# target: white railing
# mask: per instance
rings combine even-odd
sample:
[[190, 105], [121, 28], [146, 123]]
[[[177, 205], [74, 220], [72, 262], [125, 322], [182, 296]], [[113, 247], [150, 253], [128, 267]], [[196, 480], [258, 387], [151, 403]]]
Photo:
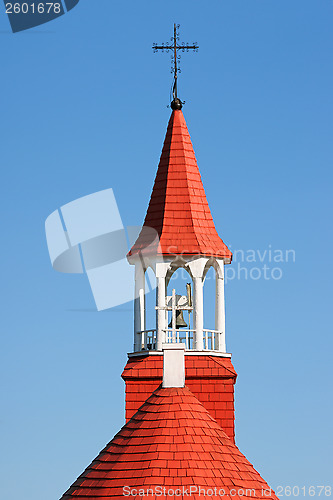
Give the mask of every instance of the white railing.
[[136, 334], [141, 336], [141, 341], [139, 345], [141, 345], [141, 350], [156, 350], [157, 334], [157, 333], [156, 329], [149, 329], [151, 330], [147, 330], [136, 332], [138, 333]]
[[220, 336], [222, 332], [214, 330], [203, 329], [203, 344], [204, 350], [215, 350], [219, 351], [219, 347], [220, 341], [219, 343]]
[[[177, 329], [165, 329], [165, 343], [185, 343], [187, 350], [195, 350], [195, 345], [194, 340], [195, 334], [195, 330]], [[222, 332], [214, 330], [203, 329], [203, 349], [209, 351], [220, 351], [220, 337]], [[138, 332], [137, 334], [141, 336], [141, 350], [157, 350], [157, 329], [151, 329]]]
[[168, 329], [164, 330], [165, 334], [165, 339], [166, 343], [185, 343], [186, 349], [190, 350], [194, 349], [194, 334], [195, 330], [174, 329]]

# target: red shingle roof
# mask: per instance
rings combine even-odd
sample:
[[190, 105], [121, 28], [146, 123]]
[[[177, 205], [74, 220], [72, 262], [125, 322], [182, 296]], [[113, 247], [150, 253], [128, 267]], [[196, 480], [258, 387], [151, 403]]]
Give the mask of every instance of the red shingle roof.
[[[203, 489], [210, 498], [239, 499], [244, 496], [259, 499], [268, 498], [262, 491], [269, 489], [267, 484], [188, 388], [178, 388], [164, 389], [159, 387], [148, 399], [63, 496], [62, 499], [124, 499], [124, 491], [134, 493], [130, 498], [147, 498], [139, 490], [154, 489], [149, 498], [162, 498], [156, 492], [155, 488], [187, 489], [194, 500], [204, 497], [202, 489], [199, 495], [199, 488]], [[216, 492], [212, 495], [207, 491], [215, 488]], [[275, 494], [271, 492], [270, 498], [277, 500]], [[181, 498], [188, 497], [182, 491]]]
[[[203, 405], [222, 428], [228, 436], [234, 442], [235, 435], [234, 394], [234, 385], [236, 381], [237, 375], [230, 358], [206, 355], [185, 355], [185, 375], [186, 385], [194, 395]], [[129, 358], [122, 374], [126, 384], [126, 398], [125, 413], [127, 422], [133, 416], [147, 399], [162, 383], [163, 375], [163, 353], [151, 355], [135, 356]]]
[[[158, 254], [167, 255], [198, 255], [213, 256], [228, 259], [232, 259], [232, 254], [217, 233], [206, 197], [190, 137], [183, 114], [181, 110], [174, 110], [170, 118], [154, 185], [149, 205], [144, 223], [144, 227], [152, 228], [157, 232], [160, 239], [160, 245], [156, 250]], [[131, 250], [129, 256], [144, 250], [151, 241], [151, 235], [143, 230]]]

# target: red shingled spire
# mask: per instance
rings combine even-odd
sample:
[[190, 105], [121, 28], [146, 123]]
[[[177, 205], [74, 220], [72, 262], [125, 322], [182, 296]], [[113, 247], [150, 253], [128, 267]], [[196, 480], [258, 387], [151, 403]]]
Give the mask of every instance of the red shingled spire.
[[[206, 197], [190, 137], [182, 111], [179, 109], [172, 112], [169, 122], [153, 190], [143, 227], [150, 227], [157, 231], [160, 241], [157, 253], [164, 255], [203, 255], [224, 258], [230, 262], [232, 254], [217, 233]], [[147, 233], [142, 231], [138, 239], [130, 251], [129, 256], [143, 250], [150, 242]]]
[[154, 488], [181, 489], [180, 498], [189, 498], [182, 488], [188, 491], [192, 500], [196, 500], [208, 497], [214, 499], [230, 499], [253, 498], [278, 500], [264, 480], [187, 387], [164, 389], [159, 387], [148, 399], [63, 496], [63, 500], [72, 498], [89, 500], [102, 498], [111, 500], [124, 499], [124, 492], [131, 498], [147, 498], [140, 490], [151, 491], [149, 498], [161, 498]]

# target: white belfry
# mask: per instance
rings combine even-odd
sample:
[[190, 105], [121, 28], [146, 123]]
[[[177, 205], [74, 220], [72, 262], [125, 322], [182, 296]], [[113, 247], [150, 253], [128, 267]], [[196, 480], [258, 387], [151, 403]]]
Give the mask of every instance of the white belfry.
[[[134, 352], [139, 352], [143, 350], [148, 350], [162, 351], [162, 345], [166, 343], [174, 343], [185, 342], [186, 351], [214, 351], [218, 353], [226, 353], [225, 330], [224, 270], [224, 260], [211, 257], [200, 257], [194, 258], [186, 258], [163, 261], [159, 258], [146, 258], [143, 265], [143, 259], [134, 258], [130, 260], [135, 266], [135, 290], [134, 311]], [[205, 278], [208, 271], [212, 266], [215, 271], [215, 330], [209, 330], [204, 328], [204, 317], [203, 298]], [[167, 296], [167, 287], [174, 272], [179, 268], [183, 268], [188, 272], [193, 292], [193, 305], [188, 303], [185, 296], [175, 295], [175, 291], [172, 292], [176, 299]], [[146, 329], [145, 280], [145, 274], [148, 268], [152, 269], [156, 278], [156, 327]], [[175, 327], [175, 312], [180, 309], [193, 313], [193, 329], [179, 328]], [[171, 328], [168, 327], [168, 315], [170, 315]]]

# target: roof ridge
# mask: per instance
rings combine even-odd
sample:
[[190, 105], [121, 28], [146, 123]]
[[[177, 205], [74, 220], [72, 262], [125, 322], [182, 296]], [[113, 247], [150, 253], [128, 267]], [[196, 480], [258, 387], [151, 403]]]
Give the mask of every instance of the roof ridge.
[[[188, 169], [185, 169], [186, 176], [187, 180], [187, 189], [190, 200], [192, 199], [192, 195], [190, 191], [189, 182], [190, 182]], [[184, 127], [187, 131], [188, 138], [190, 142], [191, 148], [193, 152], [196, 163], [197, 164], [194, 148], [190, 135], [185, 122], [185, 125]], [[193, 223], [194, 223], [193, 204], [194, 203], [190, 203], [190, 207], [191, 219]], [[199, 244], [198, 235], [194, 232], [194, 236], [197, 244]], [[182, 142], [183, 146], [185, 145], [184, 140], [184, 135], [182, 135]], [[197, 166], [199, 175], [201, 179], [201, 177], [198, 165]], [[185, 121], [185, 119], [184, 118], [184, 123]]]
[[[220, 358], [219, 358], [215, 356], [209, 356], [214, 362], [220, 366], [221, 366], [221, 363], [219, 361]], [[223, 365], [223, 368], [231, 374], [236, 377], [237, 377], [237, 374], [229, 368]]]

